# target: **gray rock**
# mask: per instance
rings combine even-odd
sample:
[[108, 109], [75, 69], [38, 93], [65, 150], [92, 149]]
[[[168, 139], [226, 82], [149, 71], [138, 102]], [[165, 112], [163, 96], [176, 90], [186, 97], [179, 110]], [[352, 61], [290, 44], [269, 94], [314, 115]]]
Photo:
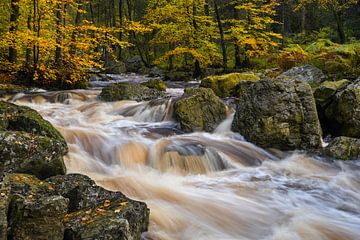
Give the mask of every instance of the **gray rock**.
[[305, 66], [296, 67], [292, 68], [289, 70], [279, 75], [277, 78], [282, 79], [294, 79], [303, 81], [308, 82], [311, 86], [320, 84], [321, 83], [327, 79], [326, 75], [319, 69], [311, 65], [303, 65]]
[[236, 113], [232, 128], [235, 132], [239, 132], [249, 141], [266, 148], [275, 148], [283, 150], [317, 148], [321, 146], [321, 129], [317, 114], [315, 102], [310, 85], [302, 80], [265, 79], [250, 84], [247, 82], [243, 84], [240, 83], [239, 92], [239, 98], [236, 109]]

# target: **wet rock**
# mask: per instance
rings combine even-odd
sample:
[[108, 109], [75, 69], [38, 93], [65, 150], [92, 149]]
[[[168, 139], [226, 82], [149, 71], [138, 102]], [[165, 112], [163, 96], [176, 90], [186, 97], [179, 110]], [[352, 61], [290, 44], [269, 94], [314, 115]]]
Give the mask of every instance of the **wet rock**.
[[160, 91], [166, 91], [166, 86], [163, 80], [159, 79], [152, 79], [144, 83], [141, 84], [147, 87], [152, 89], [156, 89]]
[[200, 87], [209, 88], [211, 88], [217, 96], [224, 98], [224, 97], [228, 97], [236, 95], [236, 91], [235, 90], [237, 85], [242, 81], [248, 81], [252, 82], [260, 80], [260, 77], [252, 73], [231, 73], [226, 75], [218, 76], [210, 76], [202, 80]]
[[69, 200], [61, 196], [56, 194], [53, 185], [45, 181], [40, 181], [35, 177], [30, 175], [14, 174], [9, 174], [5, 177], [9, 179], [11, 191], [11, 200], [8, 214], [9, 224], [8, 239], [22, 239], [26, 240], [41, 239], [63, 240], [64, 230], [63, 219], [67, 211]]
[[156, 89], [151, 89], [147, 87], [140, 84], [130, 83], [116, 83], [118, 84], [113, 84], [108, 86], [104, 88], [103, 89], [100, 95], [100, 99], [104, 101], [119, 101], [124, 100], [143, 101], [147, 101], [156, 99], [166, 97], [165, 93]]
[[55, 192], [69, 199], [70, 200], [68, 214], [64, 217], [65, 225], [65, 239], [140, 239], [141, 233], [147, 231], [149, 216], [149, 211], [145, 203], [131, 200], [119, 192], [111, 192], [99, 187], [89, 178], [85, 176], [76, 174], [53, 177], [47, 180], [55, 187]]
[[215, 130], [218, 125], [226, 118], [226, 107], [224, 103], [217, 97], [211, 89], [205, 88], [193, 89], [187, 88], [182, 98], [175, 103], [175, 113], [176, 117], [180, 124], [181, 129], [186, 132], [203, 131], [211, 132]]
[[325, 154], [329, 156], [337, 159], [344, 160], [355, 160], [360, 159], [360, 139], [345, 137], [338, 137], [334, 139], [333, 139], [330, 143], [325, 149]]
[[360, 80], [347, 86], [344, 90], [339, 92], [334, 96], [333, 100], [325, 110], [325, 118], [324, 125], [333, 135], [338, 136], [344, 136], [351, 137], [360, 138]]
[[0, 131], [0, 153], [1, 159], [0, 163], [5, 172], [14, 173], [25, 173], [32, 174], [42, 179], [52, 176], [61, 174], [65, 174], [65, 168], [62, 156], [67, 153], [67, 149], [58, 140], [45, 136], [41, 136], [23, 132], [7, 131]]
[[261, 80], [251, 84], [246, 83], [241, 88], [241, 93], [237, 102], [236, 113], [232, 128], [235, 132], [239, 132], [249, 141], [265, 148], [275, 148], [283, 150], [317, 148], [321, 146], [321, 130], [316, 108], [315, 102], [310, 85], [302, 80], [267, 79], [269, 80]]
[[294, 67], [287, 71], [279, 75], [278, 78], [281, 79], [299, 80], [304, 81], [308, 83], [312, 86], [316, 86], [320, 84], [324, 81], [325, 81], [327, 77], [326, 76], [321, 70], [311, 65], [306, 65], [298, 67]]

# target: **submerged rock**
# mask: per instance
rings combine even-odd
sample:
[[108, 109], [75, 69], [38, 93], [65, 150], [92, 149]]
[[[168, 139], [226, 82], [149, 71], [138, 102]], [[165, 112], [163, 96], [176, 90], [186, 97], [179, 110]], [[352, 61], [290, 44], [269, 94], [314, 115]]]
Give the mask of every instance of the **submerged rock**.
[[119, 101], [123, 100], [142, 101], [147, 101], [156, 99], [166, 97], [165, 93], [156, 89], [152, 89], [147, 87], [140, 84], [130, 83], [119, 83], [113, 84], [108, 86], [103, 89], [100, 95], [100, 99], [104, 101]]
[[209, 88], [211, 88], [217, 96], [224, 98], [224, 97], [228, 97], [236, 95], [236, 87], [240, 82], [244, 81], [248, 81], [252, 82], [260, 80], [260, 77], [254, 74], [250, 73], [232, 73], [228, 74], [219, 76], [210, 76], [202, 80], [200, 87]]
[[181, 129], [186, 132], [203, 131], [210, 132], [214, 131], [219, 124], [226, 118], [226, 107], [224, 103], [214, 93], [211, 89], [204, 88], [194, 89], [186, 88], [183, 96], [175, 104], [175, 113], [176, 117], [180, 124]]
[[333, 135], [338, 136], [344, 136], [351, 137], [360, 138], [360, 81], [358, 81], [349, 85], [343, 90], [337, 93], [333, 98], [332, 102], [326, 108], [324, 112], [325, 118], [324, 125]]
[[277, 78], [282, 79], [299, 80], [304, 81], [308, 83], [312, 86], [316, 86], [320, 84], [324, 81], [325, 81], [327, 77], [326, 76], [321, 70], [311, 65], [306, 65], [298, 67], [294, 67], [287, 71], [279, 75]]
[[275, 148], [283, 150], [317, 148], [321, 146], [321, 129], [318, 117], [314, 98], [309, 84], [301, 80], [268, 79], [258, 81], [252, 84], [243, 84], [237, 105], [235, 118], [232, 126], [233, 130], [240, 133], [249, 141], [266, 148]]
[[333, 157], [337, 159], [344, 160], [355, 160], [360, 159], [360, 139], [345, 137], [337, 137], [331, 141], [329, 145], [325, 148], [325, 152], [328, 156]]
[[154, 89], [161, 91], [166, 91], [166, 86], [163, 80], [159, 79], [152, 79], [144, 83], [141, 84], [149, 88]]

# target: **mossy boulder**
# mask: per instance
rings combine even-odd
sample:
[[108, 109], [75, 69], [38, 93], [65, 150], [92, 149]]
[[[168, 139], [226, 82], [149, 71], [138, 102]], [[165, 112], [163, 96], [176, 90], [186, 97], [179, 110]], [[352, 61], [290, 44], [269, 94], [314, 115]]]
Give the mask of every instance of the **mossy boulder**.
[[108, 86], [103, 89], [100, 95], [100, 99], [104, 101], [119, 101], [123, 100], [142, 101], [147, 101], [165, 97], [166, 95], [165, 93], [156, 89], [152, 89], [147, 87], [140, 84], [132, 83], [119, 83], [113, 84]]
[[218, 96], [222, 98], [229, 97], [235, 95], [236, 95], [236, 90], [235, 92], [236, 87], [240, 82], [245, 81], [250, 81], [252, 82], [260, 80], [260, 77], [252, 73], [232, 73], [228, 74], [219, 76], [210, 76], [203, 79], [200, 85], [200, 87], [207, 88], [211, 88], [217, 96]]
[[236, 113], [232, 128], [235, 132], [239, 132], [249, 141], [266, 148], [276, 148], [282, 150], [305, 149], [310, 149], [317, 148], [321, 146], [322, 133], [317, 113], [315, 102], [310, 85], [302, 80], [266, 79], [249, 84], [244, 84], [240, 91], [242, 91], [236, 104]]
[[63, 176], [57, 176], [42, 181], [31, 175], [19, 174], [6, 174], [3, 182], [7, 183], [7, 192], [8, 199], [7, 203], [8, 213], [4, 223], [0, 227], [8, 227], [3, 235], [3, 239], [53, 239], [57, 240], [70, 239], [140, 239], [142, 232], [147, 231], [149, 216], [149, 211], [145, 203], [134, 201], [128, 198], [119, 192], [111, 192], [99, 187], [89, 178], [82, 175], [74, 174]]
[[65, 168], [62, 157], [68, 152], [67, 144], [61, 135], [50, 123], [45, 120], [34, 110], [27, 107], [19, 106], [6, 102], [0, 101], [0, 165], [5, 172], [15, 172], [32, 174], [42, 179], [51, 176], [65, 173]]
[[156, 89], [160, 91], [166, 91], [166, 86], [163, 80], [159, 79], [152, 79], [148, 81], [141, 84], [151, 89]]
[[67, 145], [62, 135], [47, 121], [42, 118], [41, 115], [34, 110], [28, 107], [23, 106], [19, 106], [8, 102], [0, 101], [0, 130], [17, 131], [21, 131], [29, 133], [36, 135], [45, 136], [53, 139], [58, 141], [61, 145], [65, 153], [67, 150]]
[[311, 65], [302, 65], [304, 66], [294, 67], [287, 71], [279, 75], [277, 78], [282, 79], [295, 80], [299, 80], [304, 81], [308, 83], [313, 87], [316, 87], [327, 79], [327, 76], [319, 69]]
[[325, 152], [328, 156], [341, 160], [355, 160], [360, 159], [360, 139], [345, 137], [338, 137], [334, 139], [330, 142], [330, 144], [325, 148]]
[[336, 136], [345, 136], [349, 137], [360, 138], [360, 81], [357, 81], [347, 86], [344, 90], [339, 92], [334, 96], [332, 101], [326, 108], [324, 113], [325, 117], [324, 125], [329, 129], [330, 133]]
[[180, 127], [183, 131], [188, 132], [203, 131], [210, 132], [214, 131], [219, 124], [226, 118], [226, 107], [219, 97], [217, 97], [211, 89], [205, 88], [200, 88], [196, 89], [186, 88], [183, 96], [175, 104], [175, 115], [180, 124]]

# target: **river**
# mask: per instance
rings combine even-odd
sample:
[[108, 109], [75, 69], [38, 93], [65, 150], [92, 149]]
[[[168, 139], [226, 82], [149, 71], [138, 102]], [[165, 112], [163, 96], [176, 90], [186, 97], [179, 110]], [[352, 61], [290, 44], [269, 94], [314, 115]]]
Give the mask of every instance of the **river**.
[[[319, 240], [360, 239], [360, 161], [340, 162], [329, 161], [300, 152], [286, 153], [280, 158], [246, 141], [240, 135], [230, 131], [232, 115], [213, 133], [203, 133], [183, 134], [176, 128], [177, 124], [172, 117], [172, 99], [138, 103], [130, 101], [107, 103], [98, 101], [99, 83], [93, 83], [94, 89], [60, 92], [43, 92], [17, 95], [12, 99], [15, 103], [28, 106], [36, 110], [63, 134], [69, 146], [69, 153], [65, 158], [67, 173], [81, 173], [89, 176], [102, 186], [113, 191], [120, 191], [132, 198], [146, 202], [151, 210], [149, 232], [143, 234], [143, 239], [195, 239], [218, 240], [233, 239], [296, 240], [300, 239]], [[182, 90], [178, 85], [168, 90], [174, 97], [181, 95]], [[133, 80], [134, 76], [124, 76], [121, 81]], [[134, 81], [145, 80], [137, 77]]]

